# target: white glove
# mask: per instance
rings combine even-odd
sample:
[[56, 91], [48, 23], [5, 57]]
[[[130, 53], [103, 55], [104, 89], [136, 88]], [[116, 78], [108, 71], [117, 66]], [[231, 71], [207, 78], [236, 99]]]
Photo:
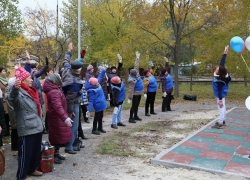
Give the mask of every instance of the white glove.
[[136, 58], [139, 58], [140, 57], [140, 53], [137, 51], [134, 53], [136, 54]]
[[147, 99], [147, 94], [144, 94], [144, 98]]
[[104, 65], [103, 68], [105, 71], [107, 70], [108, 66], [106, 65]]
[[168, 62], [169, 62], [168, 58], [164, 57], [165, 61]]
[[108, 94], [108, 99], [106, 100], [110, 101], [110, 94]]
[[90, 112], [88, 110], [86, 113], [86, 118], [89, 118], [90, 116]]
[[117, 114], [118, 113], [118, 109], [119, 108], [115, 107], [113, 113], [113, 114]]
[[149, 63], [149, 66], [152, 66], [150, 67], [154, 66], [153, 62], [151, 60]]
[[118, 60], [119, 58], [119, 63], [122, 63], [122, 58], [120, 54], [117, 54]]
[[132, 103], [131, 102], [130, 98], [129, 100], [128, 98], [128, 104]]
[[163, 94], [163, 97], [166, 97], [167, 93], [165, 91]]

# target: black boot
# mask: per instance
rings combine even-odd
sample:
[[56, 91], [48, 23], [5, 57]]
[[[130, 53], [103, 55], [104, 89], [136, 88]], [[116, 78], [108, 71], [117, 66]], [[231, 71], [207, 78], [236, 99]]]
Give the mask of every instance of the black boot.
[[54, 159], [54, 163], [57, 164], [62, 164], [62, 160], [55, 156]]
[[66, 160], [66, 157], [63, 156], [59, 154], [55, 154], [55, 158], [57, 158], [61, 160]]

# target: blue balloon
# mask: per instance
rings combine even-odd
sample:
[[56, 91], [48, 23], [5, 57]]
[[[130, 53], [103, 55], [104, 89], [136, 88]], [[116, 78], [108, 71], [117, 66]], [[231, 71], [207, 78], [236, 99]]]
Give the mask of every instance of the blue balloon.
[[242, 50], [244, 46], [244, 42], [242, 38], [238, 36], [233, 37], [230, 41], [230, 46], [235, 52], [240, 53]]

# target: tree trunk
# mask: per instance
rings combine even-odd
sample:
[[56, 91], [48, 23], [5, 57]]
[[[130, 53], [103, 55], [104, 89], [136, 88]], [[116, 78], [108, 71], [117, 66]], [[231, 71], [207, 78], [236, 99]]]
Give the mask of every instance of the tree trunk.
[[180, 60], [179, 62], [180, 55], [179, 57], [180, 51], [181, 39], [177, 37], [176, 40], [174, 50], [175, 68], [174, 66], [175, 71], [175, 75], [174, 90], [174, 96], [179, 97], [179, 89], [178, 74], [178, 68], [179, 64]]

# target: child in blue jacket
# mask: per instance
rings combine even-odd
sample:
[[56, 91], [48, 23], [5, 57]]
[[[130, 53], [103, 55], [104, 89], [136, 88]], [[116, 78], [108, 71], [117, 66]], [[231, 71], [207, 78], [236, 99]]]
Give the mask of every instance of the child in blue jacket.
[[[88, 80], [86, 81], [85, 85], [85, 89], [86, 89], [88, 93], [88, 97], [89, 101], [88, 110], [86, 113], [86, 117], [89, 117], [93, 107], [95, 111], [95, 114], [93, 124], [92, 134], [99, 135], [100, 135], [100, 132], [105, 133], [107, 132], [103, 129], [102, 122], [103, 116], [103, 112], [107, 107], [106, 101], [103, 90], [100, 84], [106, 72], [106, 66], [103, 71], [99, 74], [98, 79], [92, 77]], [[97, 125], [98, 123], [98, 127], [97, 129]]]
[[224, 55], [222, 57], [220, 64], [220, 66], [216, 68], [212, 82], [212, 85], [214, 93], [217, 99], [218, 109], [220, 114], [218, 120], [212, 128], [221, 129], [223, 129], [223, 126], [225, 126], [226, 111], [225, 98], [228, 92], [228, 85], [231, 80], [231, 77], [228, 75], [227, 70], [224, 66], [225, 66], [225, 62], [228, 50], [228, 46], [226, 46], [224, 51]]

